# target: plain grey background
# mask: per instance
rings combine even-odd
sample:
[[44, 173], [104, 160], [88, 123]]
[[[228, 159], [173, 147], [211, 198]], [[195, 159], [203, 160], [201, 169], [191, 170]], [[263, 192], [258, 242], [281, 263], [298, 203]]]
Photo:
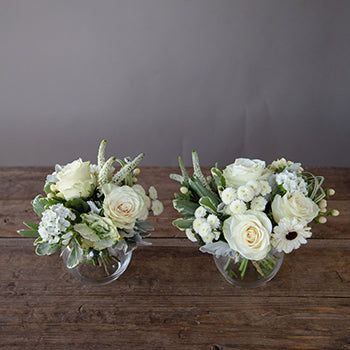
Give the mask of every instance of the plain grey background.
[[183, 154], [188, 161], [191, 149], [198, 149], [203, 165], [218, 161], [222, 165], [240, 156], [268, 159], [283, 156], [311, 165], [328, 165], [349, 166], [350, 132], [350, 1], [289, 0], [79, 0], [0, 0], [0, 165], [48, 165], [67, 162], [78, 157], [94, 160], [99, 139], [109, 139], [109, 152], [120, 157], [146, 152], [145, 165], [176, 165], [176, 155]]

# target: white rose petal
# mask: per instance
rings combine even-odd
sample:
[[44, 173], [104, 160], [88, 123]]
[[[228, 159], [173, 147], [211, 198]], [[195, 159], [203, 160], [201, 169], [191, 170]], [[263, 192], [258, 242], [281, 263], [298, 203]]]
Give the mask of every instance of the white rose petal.
[[223, 232], [226, 240], [230, 247], [244, 257], [250, 260], [260, 260], [265, 258], [270, 249], [270, 236], [272, 229], [272, 225], [265, 213], [248, 210], [245, 214], [233, 215], [223, 223]]
[[105, 216], [109, 217], [117, 227], [130, 229], [134, 226], [137, 219], [144, 220], [148, 217], [148, 208], [142, 195], [133, 188], [126, 186], [119, 186], [110, 184], [106, 184], [102, 189], [105, 195], [103, 206]]
[[151, 201], [150, 197], [148, 197], [145, 190], [141, 185], [137, 184], [136, 184], [132, 186], [133, 189], [141, 195], [144, 201], [145, 202], [148, 209], [151, 209]]
[[278, 223], [281, 219], [286, 218], [292, 219], [295, 218], [300, 221], [304, 221], [307, 223], [311, 222], [319, 213], [319, 208], [310, 198], [306, 197], [303, 193], [299, 192], [295, 192], [291, 194], [285, 194], [282, 198], [279, 194], [275, 196], [271, 206], [274, 220]]
[[227, 166], [223, 171], [223, 175], [226, 181], [227, 186], [231, 187], [236, 188], [245, 184], [250, 181], [259, 179], [264, 173], [265, 169], [265, 162], [257, 159], [252, 160], [244, 158], [237, 158], [234, 163]]
[[84, 162], [80, 159], [66, 165], [58, 172], [56, 176], [58, 181], [56, 183], [56, 187], [59, 192], [64, 199], [69, 200], [76, 198], [88, 198], [93, 192], [97, 185], [97, 181], [96, 174], [92, 173], [90, 167], [90, 162]]

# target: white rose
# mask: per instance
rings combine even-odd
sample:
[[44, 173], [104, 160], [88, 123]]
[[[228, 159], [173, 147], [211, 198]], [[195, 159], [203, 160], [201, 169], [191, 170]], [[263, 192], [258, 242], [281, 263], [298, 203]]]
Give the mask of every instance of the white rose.
[[272, 225], [265, 213], [249, 210], [244, 214], [233, 215], [224, 222], [223, 229], [224, 236], [230, 247], [244, 257], [250, 260], [260, 260], [265, 258], [270, 249], [270, 236], [272, 229]]
[[129, 229], [133, 227], [137, 219], [144, 220], [148, 217], [148, 208], [141, 194], [131, 187], [125, 186], [119, 186], [111, 184], [106, 184], [102, 189], [105, 195], [104, 204], [103, 202], [104, 215], [110, 218], [114, 222], [117, 227]]
[[57, 180], [55, 188], [66, 200], [70, 200], [76, 198], [88, 198], [92, 194], [96, 187], [97, 179], [95, 174], [91, 172], [90, 167], [90, 162], [83, 162], [80, 158], [66, 165], [58, 172], [56, 176]]
[[149, 196], [147, 196], [146, 192], [142, 186], [138, 184], [136, 184], [132, 186], [133, 189], [140, 194], [145, 202], [148, 209], [152, 208], [151, 207], [151, 200]]
[[240, 186], [245, 184], [250, 181], [259, 179], [264, 173], [265, 169], [265, 162], [257, 159], [252, 160], [244, 158], [237, 158], [234, 163], [227, 166], [223, 171], [223, 175], [226, 181], [226, 185], [232, 187], [236, 188]]
[[274, 220], [278, 223], [283, 218], [288, 218], [292, 219], [295, 218], [300, 221], [304, 221], [307, 223], [311, 222], [319, 213], [319, 207], [310, 198], [306, 197], [303, 193], [299, 192], [295, 192], [291, 194], [285, 194], [282, 198], [279, 194], [275, 196], [271, 206]]

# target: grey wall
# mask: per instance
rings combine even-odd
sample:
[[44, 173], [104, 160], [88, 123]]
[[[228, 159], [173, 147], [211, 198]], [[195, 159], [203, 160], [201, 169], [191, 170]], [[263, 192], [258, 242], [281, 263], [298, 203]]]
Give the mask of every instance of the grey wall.
[[187, 159], [193, 147], [199, 150], [203, 163], [209, 164], [217, 160], [222, 164], [239, 156], [260, 157], [268, 160], [281, 155], [312, 165], [330, 165], [349, 166], [350, 132], [350, 1], [242, 0], [51, 0], [0, 0], [0, 165], [41, 165], [66, 162], [80, 156], [94, 159], [98, 140], [107, 137], [110, 142], [110, 151], [122, 156], [144, 151], [148, 154], [144, 164], [175, 165], [177, 154], [185, 154]]

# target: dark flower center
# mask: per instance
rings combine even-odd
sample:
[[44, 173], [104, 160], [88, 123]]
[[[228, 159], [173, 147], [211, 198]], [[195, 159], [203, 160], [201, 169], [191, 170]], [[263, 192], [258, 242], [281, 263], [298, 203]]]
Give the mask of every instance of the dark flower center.
[[296, 231], [295, 233], [294, 231], [292, 232], [288, 232], [287, 236], [286, 234], [286, 239], [292, 241], [290, 240], [294, 240], [297, 236], [298, 235]]

